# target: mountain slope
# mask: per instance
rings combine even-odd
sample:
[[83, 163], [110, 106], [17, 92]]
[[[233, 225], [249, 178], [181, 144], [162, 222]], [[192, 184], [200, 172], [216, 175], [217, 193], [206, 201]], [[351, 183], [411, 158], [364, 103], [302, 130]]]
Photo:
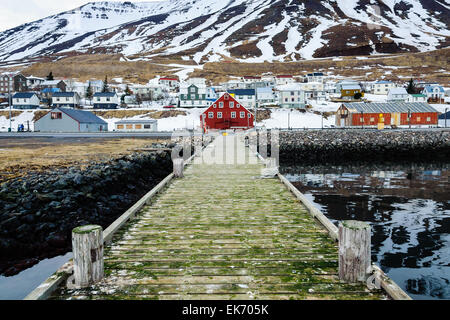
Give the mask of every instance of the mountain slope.
[[231, 58], [244, 62], [287, 61], [345, 55], [364, 55], [384, 53], [428, 51], [449, 46], [450, 40], [450, 0], [246, 0], [168, 0], [160, 2], [101, 2], [89, 3], [76, 9], [23, 25], [0, 33], [0, 62], [55, 54], [64, 55], [79, 53], [119, 53], [130, 59], [150, 59], [154, 57], [172, 55], [200, 63]]

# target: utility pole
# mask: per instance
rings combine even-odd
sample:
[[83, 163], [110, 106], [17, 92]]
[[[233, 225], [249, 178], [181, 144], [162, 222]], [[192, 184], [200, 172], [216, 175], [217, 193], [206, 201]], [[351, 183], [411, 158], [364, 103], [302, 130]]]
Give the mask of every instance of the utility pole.
[[290, 117], [291, 109], [289, 109], [288, 116], [288, 130], [290, 130]]
[[409, 108], [408, 110], [408, 115], [409, 129], [411, 129], [411, 113]]
[[447, 128], [447, 114], [448, 108], [445, 108], [445, 114], [444, 112], [445, 116], [445, 128]]
[[321, 112], [321, 116], [322, 118], [321, 121], [322, 119], [321, 126], [323, 131], [323, 112]]
[[10, 126], [9, 127], [9, 132], [12, 132], [12, 118], [11, 120], [12, 115], [11, 106], [12, 108], [11, 95], [10, 79], [8, 75], [8, 94], [9, 112], [9, 122]]
[[257, 119], [256, 117], [257, 113], [256, 115], [257, 111], [257, 95], [256, 91], [257, 93], [256, 86], [256, 80], [254, 83], [255, 97], [254, 112], [255, 123], [254, 126], [256, 130], [256, 123]]

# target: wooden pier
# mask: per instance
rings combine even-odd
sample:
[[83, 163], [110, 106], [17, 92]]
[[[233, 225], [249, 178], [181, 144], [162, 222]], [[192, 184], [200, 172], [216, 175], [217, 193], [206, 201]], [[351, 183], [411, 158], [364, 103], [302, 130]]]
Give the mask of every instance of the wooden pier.
[[[50, 298], [55, 299], [227, 299], [387, 299], [391, 296], [382, 289], [369, 290], [365, 282], [347, 283], [338, 278], [338, 247], [335, 230], [328, 230], [318, 219], [285, 184], [281, 178], [262, 178], [262, 169], [266, 167], [253, 151], [245, 147], [243, 135], [220, 136], [186, 167], [181, 178], [169, 178], [166, 188], [158, 187], [159, 194], [148, 199], [134, 209], [138, 212], [134, 218], [125, 223], [129, 217], [123, 218], [114, 228], [122, 227], [111, 237], [111, 232], [105, 229], [104, 266], [104, 279], [83, 289], [67, 287], [65, 278], [59, 273], [38, 288], [28, 299]], [[235, 158], [227, 164], [223, 164], [224, 154], [232, 154], [234, 149]], [[71, 271], [69, 262], [64, 269]], [[400, 298], [409, 298], [400, 292]], [[384, 287], [390, 285], [387, 280]]]

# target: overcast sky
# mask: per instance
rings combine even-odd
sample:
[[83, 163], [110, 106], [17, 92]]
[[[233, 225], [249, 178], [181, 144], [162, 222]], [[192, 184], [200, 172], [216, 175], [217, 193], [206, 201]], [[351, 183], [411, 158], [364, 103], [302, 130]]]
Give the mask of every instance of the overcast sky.
[[[100, 0], [0, 0], [0, 32], [20, 25], [24, 23], [31, 22], [55, 14], [81, 6], [89, 2], [97, 2]], [[132, 0], [132, 2], [137, 2], [154, 1], [156, 0]], [[123, 2], [122, 0], [117, 2]]]

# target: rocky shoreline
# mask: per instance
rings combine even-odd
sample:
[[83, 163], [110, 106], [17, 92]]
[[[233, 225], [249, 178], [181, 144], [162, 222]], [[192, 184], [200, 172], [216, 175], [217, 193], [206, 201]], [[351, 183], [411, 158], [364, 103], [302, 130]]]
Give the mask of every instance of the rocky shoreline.
[[[52, 171], [36, 173], [31, 172], [26, 176], [7, 181], [0, 186], [0, 274], [8, 276], [13, 275], [33, 265], [43, 259], [66, 253], [71, 250], [71, 230], [75, 227], [87, 224], [98, 224], [105, 228], [171, 172], [172, 168], [171, 153], [166, 151], [135, 153], [116, 159], [91, 164], [86, 168], [75, 167], [69, 168], [56, 168]], [[164, 148], [174, 146], [152, 145], [152, 148]]]
[[280, 145], [280, 162], [284, 165], [299, 163], [317, 164], [324, 163], [349, 163], [353, 161], [439, 161], [450, 161], [450, 131], [387, 131], [365, 130], [306, 130], [302, 131], [281, 132], [279, 137]]

